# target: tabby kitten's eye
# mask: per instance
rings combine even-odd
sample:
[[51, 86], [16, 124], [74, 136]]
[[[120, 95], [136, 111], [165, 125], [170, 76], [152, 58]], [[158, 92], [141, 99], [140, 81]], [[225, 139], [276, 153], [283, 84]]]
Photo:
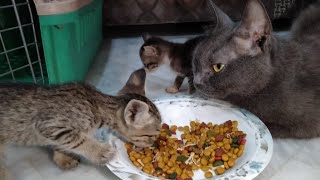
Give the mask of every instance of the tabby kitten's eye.
[[226, 65], [222, 64], [217, 64], [213, 65], [213, 70], [217, 73], [221, 71], [224, 67]]

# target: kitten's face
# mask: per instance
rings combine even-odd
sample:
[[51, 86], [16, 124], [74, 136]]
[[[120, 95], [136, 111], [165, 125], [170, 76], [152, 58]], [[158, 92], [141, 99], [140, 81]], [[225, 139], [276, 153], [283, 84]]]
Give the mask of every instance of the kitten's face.
[[152, 102], [146, 99], [143, 101], [135, 99], [130, 101], [125, 109], [124, 114], [126, 124], [127, 128], [126, 136], [128, 141], [139, 147], [151, 147], [158, 137], [160, 133], [161, 122], [161, 118], [160, 114], [158, 110]]
[[145, 97], [145, 85], [146, 73], [143, 68], [135, 71], [131, 74], [125, 86], [119, 91], [118, 95], [121, 95], [125, 99], [129, 99], [125, 107], [123, 114], [123, 121], [119, 122], [120, 126], [120, 131], [122, 132], [122, 136], [128, 141], [134, 144], [139, 147], [147, 147], [151, 146], [158, 137], [160, 133], [161, 119], [160, 113], [156, 107], [149, 99]]
[[220, 10], [215, 7], [218, 23], [217, 27], [210, 33], [210, 37], [199, 44], [195, 50], [193, 62], [194, 82], [197, 89], [208, 96], [219, 98], [224, 98], [230, 95], [245, 95], [253, 94], [265, 87], [271, 77], [272, 72], [272, 68], [270, 64], [270, 44], [271, 40], [270, 35], [272, 28], [268, 17], [260, 1], [256, 0], [249, 0], [242, 19], [241, 23], [237, 24], [231, 21], [229, 17]]
[[160, 46], [163, 41], [162, 39], [157, 37], [153, 37], [147, 34], [143, 36], [144, 42], [140, 49], [140, 57], [142, 62], [144, 66], [146, 71], [151, 72], [156, 71], [159, 67], [160, 65], [164, 64], [165, 59], [164, 52], [162, 52]]

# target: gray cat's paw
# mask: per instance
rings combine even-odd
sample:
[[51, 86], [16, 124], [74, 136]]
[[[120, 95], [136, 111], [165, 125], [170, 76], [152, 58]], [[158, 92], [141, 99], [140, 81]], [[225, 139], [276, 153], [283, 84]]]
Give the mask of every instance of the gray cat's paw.
[[65, 154], [57, 151], [55, 151], [53, 156], [53, 160], [58, 167], [64, 170], [67, 170], [72, 169], [78, 166], [80, 162], [80, 158], [76, 156], [70, 155]]
[[167, 89], [166, 87], [166, 92], [169, 93], [173, 94], [178, 92], [180, 90], [175, 87], [168, 87]]
[[114, 157], [116, 152], [115, 151], [113, 147], [109, 145], [107, 145], [107, 144], [103, 146], [97, 154], [97, 156], [95, 162], [96, 164], [100, 165], [104, 165], [108, 162]]

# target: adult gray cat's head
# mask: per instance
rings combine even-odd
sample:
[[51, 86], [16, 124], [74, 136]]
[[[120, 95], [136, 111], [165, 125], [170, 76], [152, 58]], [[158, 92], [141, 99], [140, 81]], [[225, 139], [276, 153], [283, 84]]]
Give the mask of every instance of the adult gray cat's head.
[[266, 86], [272, 74], [271, 57], [272, 27], [270, 20], [262, 3], [258, 0], [249, 0], [243, 14], [242, 20], [238, 23], [233, 22], [229, 17], [218, 8], [210, 1], [212, 5], [217, 24], [215, 28], [209, 32], [209, 37], [200, 43], [195, 50], [193, 62], [194, 84], [198, 90], [208, 96], [219, 98], [224, 98], [230, 95], [247, 95], [256, 93]]

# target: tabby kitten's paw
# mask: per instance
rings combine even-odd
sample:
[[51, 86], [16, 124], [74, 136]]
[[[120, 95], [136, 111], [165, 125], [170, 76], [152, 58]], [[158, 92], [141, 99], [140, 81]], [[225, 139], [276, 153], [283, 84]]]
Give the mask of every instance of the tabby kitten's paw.
[[166, 87], [166, 92], [169, 93], [173, 94], [178, 92], [180, 90], [175, 87], [168, 87], [167, 89]]
[[0, 179], [3, 180], [14, 180], [13, 177], [7, 168], [6, 168], [0, 164]]
[[58, 151], [54, 151], [53, 160], [58, 167], [64, 170], [67, 170], [72, 169], [78, 166], [80, 162], [80, 158], [74, 155], [68, 155]]
[[95, 156], [93, 157], [91, 157], [94, 163], [98, 164], [99, 165], [104, 165], [112, 159], [115, 155], [115, 151], [112, 146], [108, 145], [103, 145], [103, 147], [98, 151], [97, 151]]

